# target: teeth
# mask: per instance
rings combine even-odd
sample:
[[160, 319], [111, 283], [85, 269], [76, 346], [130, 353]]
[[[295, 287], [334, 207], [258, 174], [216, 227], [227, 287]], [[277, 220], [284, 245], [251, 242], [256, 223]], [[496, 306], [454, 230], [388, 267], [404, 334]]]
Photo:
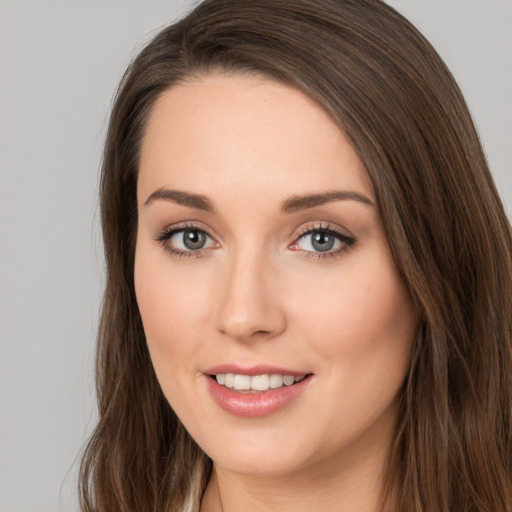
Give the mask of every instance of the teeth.
[[285, 378], [281, 375], [276, 374], [272, 374], [269, 378], [270, 383], [269, 381], [270, 388], [274, 389], [279, 388], [283, 386], [283, 378]]
[[258, 375], [260, 376], [255, 376], [251, 377], [251, 389], [260, 391], [264, 391], [270, 388], [270, 376], [268, 375]]
[[246, 375], [240, 375], [236, 374], [238, 375], [234, 375], [234, 389], [239, 390], [249, 390], [251, 387], [251, 377]]
[[286, 375], [283, 379], [283, 383], [288, 386], [292, 385], [295, 381], [293, 376]]
[[234, 386], [234, 375], [230, 373], [224, 375], [224, 379], [225, 381], [224, 385], [229, 388], [233, 388]]
[[254, 376], [250, 376], [241, 374], [235, 374], [228, 373], [224, 374], [217, 374], [216, 379], [219, 384], [241, 391], [247, 391], [251, 390], [256, 391], [265, 391], [269, 389], [275, 389], [283, 387], [283, 385], [288, 386], [301, 381], [305, 378], [305, 375], [298, 376], [274, 374], [266, 374]]

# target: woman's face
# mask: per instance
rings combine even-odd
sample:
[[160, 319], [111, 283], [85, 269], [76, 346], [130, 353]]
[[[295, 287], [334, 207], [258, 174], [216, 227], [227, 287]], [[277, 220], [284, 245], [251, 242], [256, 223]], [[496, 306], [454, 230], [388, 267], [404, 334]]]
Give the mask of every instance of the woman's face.
[[151, 358], [165, 396], [190, 434], [219, 467], [245, 474], [287, 474], [314, 467], [339, 467], [368, 459], [381, 460], [392, 437], [400, 390], [408, 371], [416, 323], [412, 302], [394, 263], [382, 227], [370, 181], [361, 162], [344, 135], [320, 108], [297, 90], [260, 78], [213, 74], [169, 89], [159, 98], [150, 117], [142, 144], [138, 190], [139, 219], [135, 263], [136, 292]]

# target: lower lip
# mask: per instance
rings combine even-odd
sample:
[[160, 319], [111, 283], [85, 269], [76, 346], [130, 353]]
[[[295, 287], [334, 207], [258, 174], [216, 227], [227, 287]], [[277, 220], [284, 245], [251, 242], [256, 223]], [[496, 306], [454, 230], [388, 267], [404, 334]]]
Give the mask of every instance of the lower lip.
[[235, 416], [246, 418], [255, 418], [269, 415], [287, 406], [301, 395], [309, 384], [312, 376], [308, 375], [301, 381], [292, 385], [260, 392], [238, 392], [217, 383], [217, 381], [205, 375], [207, 387], [215, 402], [225, 411]]

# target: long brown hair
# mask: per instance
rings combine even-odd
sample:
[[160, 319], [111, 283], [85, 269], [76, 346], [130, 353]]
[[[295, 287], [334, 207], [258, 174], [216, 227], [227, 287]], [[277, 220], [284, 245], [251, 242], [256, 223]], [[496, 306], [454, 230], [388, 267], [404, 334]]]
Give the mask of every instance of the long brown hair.
[[134, 291], [133, 272], [137, 220], [136, 195], [139, 151], [147, 119], [158, 96], [169, 87], [198, 75], [217, 72], [258, 74], [292, 86], [312, 98], [338, 125], [355, 147], [372, 181], [386, 234], [396, 263], [410, 291], [421, 321], [408, 377], [404, 385], [396, 436], [389, 452], [383, 503], [392, 510], [406, 512], [511, 511], [512, 454], [511, 450], [512, 404], [512, 239], [510, 225], [494, 185], [474, 125], [458, 86], [437, 53], [415, 28], [397, 12], [379, 0], [206, 0], [187, 16], [158, 34], [131, 64], [122, 81], [113, 108], [105, 147], [101, 184], [101, 212], [107, 270], [105, 295], [98, 339], [97, 370], [99, 422], [86, 449], [81, 466], [81, 504], [84, 511], [179, 511], [201, 497], [212, 464], [180, 424], [161, 391], [150, 362]]

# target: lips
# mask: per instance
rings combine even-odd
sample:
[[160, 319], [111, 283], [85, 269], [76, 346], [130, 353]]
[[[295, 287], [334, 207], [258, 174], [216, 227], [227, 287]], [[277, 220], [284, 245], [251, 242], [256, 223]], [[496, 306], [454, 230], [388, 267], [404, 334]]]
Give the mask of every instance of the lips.
[[246, 418], [256, 418], [270, 415], [287, 406], [292, 402], [299, 398], [309, 385], [313, 377], [312, 373], [302, 373], [294, 370], [265, 366], [256, 366], [249, 368], [242, 368], [231, 365], [224, 365], [208, 369], [204, 373], [206, 386], [214, 401], [225, 411], [235, 416]]

